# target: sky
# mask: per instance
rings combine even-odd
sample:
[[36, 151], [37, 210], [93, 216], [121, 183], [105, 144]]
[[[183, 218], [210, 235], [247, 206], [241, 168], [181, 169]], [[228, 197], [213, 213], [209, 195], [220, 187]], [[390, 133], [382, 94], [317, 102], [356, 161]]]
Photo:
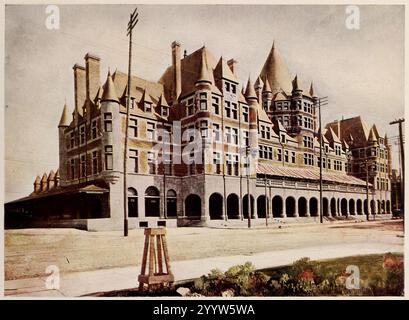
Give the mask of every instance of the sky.
[[[323, 111], [323, 123], [359, 115], [369, 124], [376, 124], [380, 132], [394, 138], [397, 134], [397, 126], [390, 126], [389, 122], [404, 115], [404, 6], [360, 6], [360, 29], [352, 30], [346, 28], [346, 6], [210, 5], [138, 5], [139, 22], [134, 30], [133, 73], [145, 79], [157, 81], [171, 62], [171, 43], [177, 40], [188, 54], [205, 45], [217, 59], [222, 56], [227, 60], [233, 58], [238, 61], [238, 78], [244, 84], [249, 76], [254, 80], [259, 74], [274, 41], [277, 48], [293, 76], [297, 75], [307, 88], [312, 80], [319, 96], [329, 96], [329, 104]], [[101, 83], [104, 83], [108, 69], [127, 72], [128, 54], [127, 23], [134, 6], [126, 5], [59, 5], [60, 29], [48, 30], [45, 23], [47, 16], [45, 5], [7, 5], [5, 27], [5, 201], [21, 198], [32, 192], [34, 177], [58, 168], [58, 124], [65, 101], [72, 112], [74, 104], [73, 64], [78, 63], [84, 65], [84, 56], [88, 51], [101, 57]], [[398, 154], [395, 150], [392, 157], [397, 158]]]

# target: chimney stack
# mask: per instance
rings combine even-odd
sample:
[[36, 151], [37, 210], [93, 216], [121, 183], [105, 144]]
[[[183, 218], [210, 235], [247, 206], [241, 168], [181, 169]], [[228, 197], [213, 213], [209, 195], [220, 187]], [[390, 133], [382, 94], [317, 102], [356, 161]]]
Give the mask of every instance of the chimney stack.
[[75, 106], [75, 110], [80, 110], [82, 107], [85, 101], [86, 95], [86, 76], [85, 69], [84, 67], [79, 65], [80, 64], [76, 64], [73, 66], [74, 74], [74, 84]]
[[178, 98], [181, 93], [181, 44], [175, 41], [172, 44], [172, 56], [173, 78], [173, 88], [172, 97], [173, 103], [176, 103]]
[[227, 61], [227, 63], [228, 67], [229, 67], [234, 75], [236, 75], [237, 67], [237, 61], [233, 59], [231, 59]]
[[90, 98], [91, 101], [94, 101], [95, 98], [97, 93], [100, 86], [100, 58], [97, 56], [93, 54], [89, 53], [88, 52], [84, 58], [85, 59], [86, 71], [86, 97]]

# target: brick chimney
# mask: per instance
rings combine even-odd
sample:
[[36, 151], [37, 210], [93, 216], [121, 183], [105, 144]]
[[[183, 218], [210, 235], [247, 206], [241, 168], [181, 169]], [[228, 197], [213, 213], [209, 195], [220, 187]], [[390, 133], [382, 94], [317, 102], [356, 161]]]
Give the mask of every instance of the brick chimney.
[[237, 61], [233, 59], [231, 59], [227, 61], [227, 64], [228, 66], [231, 70], [234, 75], [236, 75], [237, 67]]
[[89, 97], [92, 102], [95, 98], [98, 90], [100, 86], [100, 58], [97, 56], [93, 54], [89, 53], [88, 52], [84, 58], [85, 59], [86, 79], [86, 97]]
[[86, 93], [86, 74], [85, 69], [84, 67], [79, 65], [80, 64], [76, 64], [73, 66], [74, 74], [74, 84], [75, 106], [75, 110], [80, 110], [82, 107], [85, 101]]
[[181, 44], [175, 41], [172, 44], [172, 57], [173, 79], [173, 86], [172, 97], [173, 103], [175, 103], [181, 93]]

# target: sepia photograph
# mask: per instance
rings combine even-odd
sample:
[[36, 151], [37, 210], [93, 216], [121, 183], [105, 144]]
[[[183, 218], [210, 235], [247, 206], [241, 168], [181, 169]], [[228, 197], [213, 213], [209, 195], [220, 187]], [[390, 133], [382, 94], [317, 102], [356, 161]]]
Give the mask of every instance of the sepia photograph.
[[[213, 298], [232, 301], [240, 297], [277, 299], [304, 298], [334, 299], [405, 297], [404, 282], [405, 5], [374, 5], [184, 4], [38, 4], [5, 3], [4, 11], [4, 298], [81, 298], [196, 299]], [[205, 309], [206, 314], [253, 314], [252, 304], [236, 305], [227, 309]], [[170, 308], [158, 303], [151, 314], [186, 316], [193, 310]]]

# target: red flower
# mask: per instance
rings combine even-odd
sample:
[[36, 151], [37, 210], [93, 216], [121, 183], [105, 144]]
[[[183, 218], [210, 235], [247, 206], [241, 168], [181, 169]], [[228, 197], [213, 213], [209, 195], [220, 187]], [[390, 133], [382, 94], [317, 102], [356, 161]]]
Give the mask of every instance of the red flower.
[[314, 280], [314, 274], [312, 270], [308, 269], [306, 270], [305, 270], [301, 273], [299, 274], [299, 278], [303, 280]]

